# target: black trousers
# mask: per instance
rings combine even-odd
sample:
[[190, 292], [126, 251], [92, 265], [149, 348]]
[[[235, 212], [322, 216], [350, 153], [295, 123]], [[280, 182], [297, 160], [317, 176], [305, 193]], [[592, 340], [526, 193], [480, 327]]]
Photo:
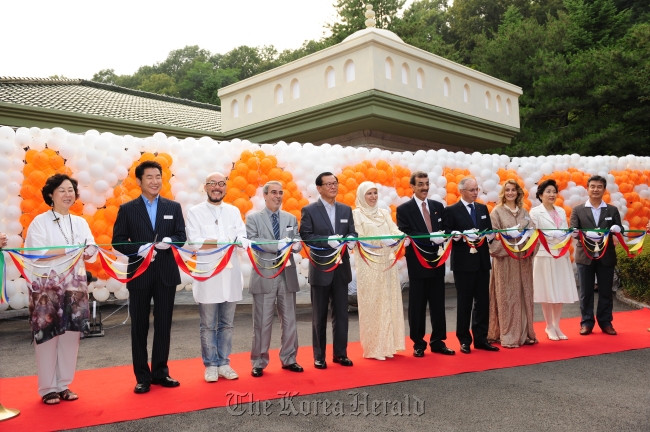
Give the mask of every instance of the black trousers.
[[410, 337], [413, 342], [413, 349], [426, 349], [427, 343], [424, 339], [426, 331], [426, 310], [428, 304], [432, 330], [430, 338], [430, 344], [432, 349], [439, 349], [445, 346], [446, 335], [445, 290], [444, 276], [427, 278], [410, 278], [409, 286], [408, 316], [410, 332]]
[[[577, 264], [579, 283], [579, 294], [581, 314], [581, 326], [585, 326], [593, 328], [597, 319], [600, 329], [610, 326], [613, 319], [613, 293], [612, 289], [614, 273], [614, 266], [604, 266], [597, 260], [592, 260], [591, 265]], [[596, 274], [598, 279], [598, 293], [599, 297], [595, 321], [594, 317], [594, 288]]]
[[[138, 383], [147, 383], [154, 379], [162, 379], [170, 375], [167, 364], [170, 347], [170, 335], [176, 287], [164, 285], [156, 279], [147, 288], [143, 289], [130, 289], [129, 294], [129, 310], [132, 322], [131, 327], [132, 356], [134, 373]], [[154, 329], [151, 368], [149, 368], [147, 346], [150, 311], [152, 298], [154, 303], [153, 319]]]
[[[480, 269], [474, 272], [468, 272], [454, 271], [454, 277], [457, 293], [457, 337], [461, 344], [471, 344], [473, 339], [475, 344], [487, 342], [487, 336], [489, 324], [489, 282], [490, 274], [489, 270]], [[470, 333], [470, 322], [472, 332]]]
[[331, 312], [333, 335], [333, 349], [335, 357], [347, 356], [348, 328], [348, 283], [346, 283], [342, 269], [338, 269], [334, 271], [332, 283], [325, 286], [311, 285], [311, 291], [312, 313], [312, 337], [314, 357], [315, 360], [325, 360], [326, 354], [326, 338], [328, 307], [331, 301]]

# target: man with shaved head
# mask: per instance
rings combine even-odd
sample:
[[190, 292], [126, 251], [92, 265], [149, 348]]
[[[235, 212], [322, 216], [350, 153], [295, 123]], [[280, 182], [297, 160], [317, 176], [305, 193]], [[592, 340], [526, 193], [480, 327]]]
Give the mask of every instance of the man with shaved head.
[[[232, 344], [233, 325], [236, 303], [242, 299], [242, 275], [237, 253], [233, 253], [227, 266], [218, 274], [204, 281], [193, 280], [193, 296], [199, 306], [201, 347], [202, 358], [205, 367], [204, 378], [206, 382], [216, 382], [220, 376], [229, 380], [238, 378], [237, 373], [228, 365]], [[231, 242], [242, 242], [247, 248], [249, 244], [246, 238], [246, 228], [242, 220], [240, 212], [235, 206], [223, 202], [227, 189], [225, 176], [220, 173], [212, 173], [207, 176], [204, 187], [207, 197], [206, 201], [190, 208], [187, 215], [187, 232], [188, 242], [199, 254], [197, 258], [197, 271], [211, 271], [224, 255], [227, 249], [211, 254], [201, 254], [224, 246]]]

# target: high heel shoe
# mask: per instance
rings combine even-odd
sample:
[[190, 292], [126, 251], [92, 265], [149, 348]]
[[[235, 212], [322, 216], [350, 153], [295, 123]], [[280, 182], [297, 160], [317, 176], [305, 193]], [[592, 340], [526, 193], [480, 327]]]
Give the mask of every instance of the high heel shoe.
[[554, 330], [551, 332], [549, 332], [549, 329], [545, 329], [545, 331], [549, 340], [557, 341], [561, 340], [560, 339], [557, 335]]

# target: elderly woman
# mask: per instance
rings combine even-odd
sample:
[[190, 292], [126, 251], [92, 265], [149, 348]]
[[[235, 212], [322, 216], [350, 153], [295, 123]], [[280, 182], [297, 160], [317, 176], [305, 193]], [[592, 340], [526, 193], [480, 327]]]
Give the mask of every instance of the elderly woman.
[[[30, 292], [29, 302], [30, 322], [36, 353], [38, 376], [38, 392], [44, 403], [49, 405], [58, 404], [61, 400], [72, 401], [79, 397], [67, 387], [74, 379], [80, 336], [86, 327], [89, 316], [86, 273], [83, 260], [94, 261], [97, 250], [88, 224], [82, 217], [71, 215], [69, 210], [78, 197], [77, 181], [64, 174], [56, 174], [47, 179], [42, 191], [43, 200], [53, 209], [35, 217], [29, 228], [25, 243], [26, 248], [60, 246], [69, 247], [33, 251], [32, 254], [43, 255], [41, 259], [35, 260], [27, 267], [28, 285]], [[83, 255], [78, 256], [76, 250]]]
[[[533, 257], [522, 258], [525, 253], [517, 252], [511, 252], [520, 259], [513, 259], [499, 241], [494, 241], [490, 246], [490, 254], [493, 258], [490, 285], [490, 311], [488, 337], [488, 341], [499, 341], [504, 348], [517, 348], [524, 344], [532, 344], [537, 343], [535, 332], [533, 326], [534, 308], [533, 299]], [[492, 225], [495, 230], [509, 229], [518, 230], [535, 227], [527, 210], [522, 207], [524, 192], [520, 185], [514, 180], [506, 180], [500, 193], [498, 204], [490, 214]]]
[[549, 339], [555, 341], [569, 339], [560, 329], [560, 320], [563, 303], [572, 303], [578, 300], [575, 278], [569, 254], [556, 259], [551, 247], [557, 244], [568, 225], [564, 208], [554, 205], [558, 192], [557, 183], [550, 178], [539, 185], [535, 196], [543, 203], [531, 210], [530, 215], [535, 226], [547, 235], [550, 252], [544, 248], [540, 247], [535, 257], [533, 267], [534, 293], [534, 302], [542, 304], [542, 309], [546, 323], [546, 332]]
[[[405, 329], [402, 298], [397, 266], [393, 266], [390, 270], [384, 271], [392, 262], [394, 255], [388, 245], [395, 243], [394, 239], [366, 241], [374, 245], [382, 245], [381, 249], [370, 249], [373, 253], [372, 260], [364, 261], [360, 256], [356, 256], [357, 287], [360, 340], [363, 352], [363, 357], [384, 360], [405, 349]], [[357, 188], [356, 207], [353, 211], [355, 228], [360, 237], [385, 236], [403, 236], [392, 219], [389, 211], [378, 207], [378, 188], [373, 182], [364, 182]]]

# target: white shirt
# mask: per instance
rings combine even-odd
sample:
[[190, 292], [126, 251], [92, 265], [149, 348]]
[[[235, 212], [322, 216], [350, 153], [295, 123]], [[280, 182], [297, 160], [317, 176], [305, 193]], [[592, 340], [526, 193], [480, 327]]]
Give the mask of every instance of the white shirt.
[[[217, 206], [205, 202], [189, 208], [186, 221], [187, 241], [191, 248], [198, 250], [207, 239], [216, 239], [221, 242], [233, 241], [238, 238], [246, 237], [246, 229], [241, 217], [240, 210], [229, 204], [223, 202]], [[219, 274], [203, 282], [193, 280], [193, 295], [196, 302], [207, 304], [212, 303], [235, 302], [242, 300], [243, 278], [237, 252], [236, 250], [231, 254], [230, 265], [222, 270]], [[197, 256], [198, 261], [208, 262], [211, 264], [197, 264], [197, 270], [211, 270], [224, 254], [225, 251], [216, 254]], [[207, 252], [214, 251], [214, 249], [205, 249], [200, 252]], [[206, 276], [209, 274], [201, 274], [198, 276]], [[218, 224], [214, 223], [218, 218]]]
[[[25, 242], [25, 247], [29, 248], [34, 247], [45, 247], [70, 245], [70, 250], [75, 247], [71, 245], [95, 244], [95, 240], [85, 219], [79, 216], [71, 215], [62, 215], [56, 212], [49, 211], [36, 216], [33, 220], [28, 229], [28, 233]], [[45, 273], [43, 266], [49, 266], [56, 271], [60, 271], [57, 265], [62, 264], [67, 268], [70, 264], [70, 254], [59, 258], [55, 258], [51, 260], [37, 262], [39, 275]], [[33, 255], [46, 255], [47, 249], [40, 250], [28, 251], [26, 252]], [[96, 258], [96, 252], [87, 262], [95, 262]], [[60, 230], [55, 218], [59, 218]], [[26, 260], [25, 263], [29, 265], [32, 260]], [[28, 271], [32, 271], [28, 266]]]
[[600, 204], [597, 208], [593, 206], [589, 200], [587, 200], [585, 204], [585, 207], [591, 208], [592, 214], [593, 215], [595, 224], [598, 225], [600, 217], [601, 209], [607, 207], [607, 204], [602, 199]]
[[430, 215], [431, 212], [428, 205], [428, 201], [423, 201], [414, 196], [413, 197], [414, 201], [415, 200], [419, 210], [426, 225], [426, 218], [422, 210], [422, 203], [424, 203]]
[[322, 196], [319, 197], [319, 198], [325, 209], [327, 213], [333, 230], [335, 230], [336, 225], [335, 224], [335, 218], [336, 220], [335, 211], [336, 209], [335, 204], [333, 205], [329, 203], [322, 198]]
[[471, 203], [467, 202], [463, 199], [461, 197], [461, 200], [466, 209], [471, 216], [471, 208], [467, 206], [471, 205], [469, 204], [474, 205], [474, 209], [476, 210], [475, 203]]

